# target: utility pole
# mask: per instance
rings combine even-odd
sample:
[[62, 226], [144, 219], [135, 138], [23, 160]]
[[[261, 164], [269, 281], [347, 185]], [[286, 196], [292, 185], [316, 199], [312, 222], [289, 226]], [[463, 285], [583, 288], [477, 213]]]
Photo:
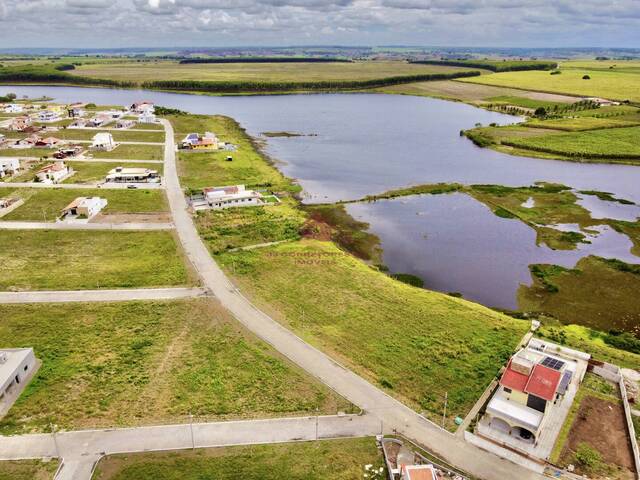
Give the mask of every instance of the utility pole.
[[445, 392], [444, 403], [443, 415], [442, 420], [442, 427], [444, 430], [445, 426], [445, 420], [447, 407], [448, 397], [448, 392]]

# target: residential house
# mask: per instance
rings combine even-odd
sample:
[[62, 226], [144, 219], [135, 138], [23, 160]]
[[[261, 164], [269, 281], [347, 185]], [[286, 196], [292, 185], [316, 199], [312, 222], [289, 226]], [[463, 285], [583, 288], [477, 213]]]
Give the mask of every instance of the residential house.
[[436, 473], [436, 471], [432, 465], [409, 465], [407, 466], [401, 466], [401, 480], [438, 480]]
[[110, 110], [108, 111], [100, 112], [100, 114], [103, 114], [109, 116], [112, 120], [117, 120], [121, 118], [125, 115], [126, 112], [121, 110]]
[[77, 145], [71, 145], [60, 148], [56, 153], [52, 156], [57, 159], [62, 159], [70, 157], [75, 157], [81, 154], [84, 150], [83, 146]]
[[27, 116], [17, 117], [12, 120], [8, 127], [9, 130], [14, 131], [24, 131], [31, 127], [33, 122], [31, 118]]
[[108, 183], [160, 183], [161, 178], [156, 170], [142, 168], [124, 167], [117, 167], [109, 171], [105, 181]]
[[[558, 428], [563, 422], [561, 417], [566, 416], [575, 392], [583, 379], [589, 355], [547, 342], [543, 342], [533, 339], [528, 346], [518, 351], [510, 360], [500, 379], [498, 388], [486, 407], [486, 413], [479, 423], [479, 432], [487, 437], [497, 439], [502, 443], [508, 443], [515, 447], [537, 455], [536, 447], [545, 428]], [[573, 392], [565, 403], [564, 398], [568, 391]], [[552, 448], [552, 443], [546, 447]], [[553, 417], [553, 421], [548, 420]]]
[[67, 128], [85, 128], [89, 125], [90, 121], [89, 119], [83, 118], [77, 118], [70, 124], [69, 124]]
[[56, 121], [60, 120], [60, 116], [59, 112], [49, 109], [45, 110], [43, 110], [38, 113], [38, 120], [41, 122], [56, 122]]
[[2, 134], [0, 134], [0, 144], [4, 143], [6, 139], [6, 136]]
[[219, 147], [219, 143], [216, 135], [211, 132], [206, 132], [202, 137], [197, 133], [190, 133], [184, 138], [180, 144], [181, 149], [198, 150], [217, 150]]
[[35, 145], [36, 147], [47, 148], [54, 148], [64, 143], [63, 141], [54, 137], [46, 137], [48, 138], [43, 138], [37, 141], [36, 141]]
[[150, 124], [158, 122], [154, 113], [150, 111], [146, 111], [146, 112], [141, 113], [138, 115], [138, 119], [139, 123], [146, 124]]
[[4, 177], [13, 175], [19, 172], [20, 168], [20, 162], [18, 158], [12, 157], [0, 157], [0, 178], [4, 178]]
[[71, 118], [77, 118], [82, 117], [86, 115], [86, 111], [83, 107], [87, 105], [83, 103], [79, 103], [77, 104], [69, 105], [68, 110], [67, 108], [68, 117]]
[[24, 109], [23, 105], [17, 104], [9, 104], [4, 107], [4, 112], [7, 113], [22, 113]]
[[257, 206], [264, 204], [262, 195], [258, 192], [251, 190], [247, 190], [244, 185], [237, 185], [233, 186], [215, 187], [202, 189], [205, 203], [193, 203], [194, 209], [201, 209], [205, 208], [214, 209], [221, 209], [235, 207]]
[[53, 184], [59, 183], [71, 174], [74, 171], [62, 161], [57, 161], [54, 163], [46, 166], [36, 172], [36, 177], [35, 181], [40, 183]]
[[109, 115], [104, 113], [100, 113], [95, 116], [91, 118], [88, 124], [88, 126], [93, 127], [100, 127], [112, 122], [113, 118]]
[[37, 370], [39, 366], [32, 348], [19, 348], [17, 349], [4, 349], [0, 350], [0, 417], [6, 414], [21, 392]]
[[100, 132], [95, 135], [92, 140], [92, 144], [91, 149], [95, 150], [106, 151], [112, 151], [117, 145], [114, 140], [112, 135], [107, 132]]
[[14, 149], [24, 149], [35, 148], [36, 144], [42, 140], [41, 137], [35, 134], [33, 134], [25, 138], [15, 141], [10, 147]]
[[127, 129], [132, 127], [135, 125], [135, 121], [128, 119], [120, 119], [116, 121], [115, 127], [119, 129]]
[[81, 220], [85, 219], [88, 220], [98, 214], [101, 210], [105, 208], [108, 203], [106, 199], [98, 197], [78, 197], [63, 209], [61, 219], [70, 220]]
[[143, 101], [141, 102], [137, 102], [131, 105], [130, 110], [135, 113], [141, 114], [142, 113], [154, 113], [155, 109], [154, 104], [155, 103], [147, 101]]

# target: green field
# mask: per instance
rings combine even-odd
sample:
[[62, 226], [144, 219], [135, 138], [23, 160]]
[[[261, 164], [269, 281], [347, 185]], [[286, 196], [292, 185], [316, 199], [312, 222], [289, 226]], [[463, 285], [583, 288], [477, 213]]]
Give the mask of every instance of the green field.
[[108, 200], [108, 204], [101, 213], [106, 214], [116, 214], [169, 212], [164, 191], [158, 190], [109, 190], [83, 189], [79, 190], [59, 189], [30, 189], [22, 188], [9, 192], [1, 192], [3, 196], [23, 198], [25, 203], [1, 219], [8, 221], [54, 221], [60, 214], [63, 208], [76, 198], [82, 196], [99, 196]]
[[[562, 73], [558, 75], [550, 75], [550, 72], [542, 71], [528, 71], [499, 73], [463, 79], [459, 81], [495, 86], [580, 96], [600, 97], [622, 101], [626, 100], [635, 101], [640, 101], [640, 77], [637, 73], [620, 71], [610, 71], [562, 69]], [[590, 79], [585, 81], [582, 77], [589, 74]]]
[[59, 461], [53, 460], [46, 462], [39, 460], [22, 460], [20, 461], [0, 461], [0, 480], [51, 480], [59, 465]]
[[139, 160], [163, 160], [164, 156], [164, 146], [144, 145], [139, 145], [121, 144], [111, 151], [94, 151], [90, 152], [94, 158], [113, 159], [128, 159], [132, 161]]
[[[73, 129], [63, 129], [56, 132], [52, 132], [51, 136], [62, 139], [75, 140], [91, 140], [98, 132], [105, 131], [111, 134], [116, 142], [156, 142], [160, 143], [164, 142], [164, 132], [147, 131], [113, 130], [97, 130], [77, 129]], [[156, 130], [162, 127], [155, 124]], [[137, 129], [138, 125], [132, 128]], [[112, 127], [112, 124], [107, 127]]]
[[67, 164], [76, 172], [62, 183], [92, 183], [104, 181], [109, 171], [119, 166], [130, 168], [140, 168], [156, 170], [160, 176], [163, 174], [163, 164], [155, 164], [128, 162], [120, 164], [116, 163], [96, 162], [91, 162], [67, 160]]
[[441, 420], [444, 394], [448, 392], [449, 406], [447, 417], [447, 427], [453, 427], [454, 416], [465, 415], [507, 359], [529, 326], [527, 322], [512, 319], [470, 302], [403, 284], [368, 266], [329, 243], [307, 240], [258, 250], [223, 254], [218, 257], [221, 264], [235, 275], [242, 288], [286, 326], [301, 336], [420, 411], [425, 411], [430, 418]]
[[[350, 480], [364, 478], [366, 464], [378, 469], [384, 466], [382, 455], [373, 438], [357, 439], [331, 440], [270, 445], [243, 446], [189, 451], [165, 452], [109, 456], [101, 459], [93, 480], [140, 480], [144, 479], [165, 480], [240, 480], [327, 480]], [[373, 477], [381, 480], [387, 476], [384, 470], [379, 476]]]
[[168, 286], [192, 284], [194, 280], [186, 265], [172, 232], [161, 231], [151, 232], [85, 231], [46, 231], [42, 230], [20, 231], [0, 231], [2, 275], [0, 279], [0, 290], [58, 290]]
[[471, 70], [468, 68], [411, 64], [401, 61], [375, 61], [343, 63], [252, 63], [198, 64], [182, 64], [172, 61], [145, 63], [130, 62], [83, 65], [70, 72], [72, 75], [93, 78], [138, 82], [161, 80], [235, 81], [258, 81], [263, 82], [296, 81], [366, 80], [403, 75], [418, 75], [436, 73], [446, 73]]
[[[290, 191], [295, 190], [284, 178], [280, 172], [265, 162], [264, 158], [257, 152], [251, 140], [235, 121], [227, 117], [198, 115], [188, 116], [168, 116], [174, 127], [176, 141], [182, 140], [187, 133], [209, 131], [213, 132], [222, 140], [238, 146], [235, 152], [220, 151], [212, 152], [187, 152], [181, 151], [178, 155], [178, 170], [182, 186], [191, 189], [200, 189], [204, 187], [243, 184], [250, 186], [262, 187], [277, 191], [285, 189]], [[233, 156], [233, 162], [226, 161], [227, 156]]]
[[197, 420], [278, 416], [316, 412], [335, 414], [337, 410], [349, 410], [349, 404], [309, 377], [278, 354], [270, 347], [240, 327], [221, 306], [209, 299], [192, 299], [171, 302], [167, 301], [38, 305], [0, 305], [0, 348], [30, 346], [43, 365], [6, 416], [0, 420], [0, 433], [7, 434], [47, 431], [52, 424], [65, 429], [185, 422], [191, 413]]
[[532, 119], [524, 125], [529, 127], [540, 128], [553, 129], [565, 131], [582, 131], [615, 128], [622, 128], [640, 125], [640, 116], [636, 119], [631, 116], [624, 116], [619, 116], [604, 117], [586, 116], [581, 116], [574, 118], [566, 118], [542, 120], [538, 119]]

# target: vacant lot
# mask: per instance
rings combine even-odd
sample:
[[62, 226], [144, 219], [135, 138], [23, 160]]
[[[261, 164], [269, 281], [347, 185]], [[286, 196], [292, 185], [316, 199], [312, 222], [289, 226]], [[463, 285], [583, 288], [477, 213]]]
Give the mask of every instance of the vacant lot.
[[[109, 130], [108, 133], [111, 133], [116, 142], [155, 142], [162, 143], [164, 140], [164, 133], [161, 131], [156, 132], [152, 131]], [[75, 140], [91, 140], [95, 135], [103, 130], [68, 129], [67, 129], [52, 132], [52, 136], [62, 139]], [[162, 130], [160, 125], [155, 125], [155, 129]], [[107, 127], [114, 127], [113, 123]], [[132, 128], [138, 129], [138, 125]]]
[[192, 279], [172, 232], [60, 231], [0, 231], [2, 275], [0, 279], [0, 290], [59, 290], [167, 286], [193, 284]]
[[47, 430], [51, 424], [67, 429], [175, 422], [185, 422], [191, 412], [196, 418], [259, 417], [315, 412], [333, 413], [348, 408], [348, 404], [283, 359], [271, 348], [243, 329], [215, 302], [203, 298], [171, 302], [144, 302], [38, 305], [0, 305], [0, 347], [32, 346], [42, 363], [38, 373], [9, 412], [0, 422], [0, 431], [4, 434]]
[[94, 158], [115, 159], [130, 159], [131, 161], [140, 160], [163, 160], [164, 156], [164, 146], [146, 145], [141, 145], [121, 144], [113, 150], [108, 152], [104, 151], [94, 151], [90, 152]]
[[[363, 478], [365, 465], [373, 465], [377, 469], [384, 466], [381, 452], [377, 449], [374, 438], [363, 438], [270, 445], [243, 446], [187, 451], [108, 456], [101, 460], [95, 475], [95, 480], [137, 480], [142, 479], [169, 480], [201, 480], [205, 479], [234, 480], [241, 478], [245, 480], [324, 480], [330, 478], [336, 480], [349, 480]], [[385, 478], [383, 473], [379, 478]]]
[[3, 196], [10, 196], [24, 199], [26, 203], [2, 218], [2, 220], [27, 221], [54, 221], [60, 215], [63, 208], [76, 198], [83, 196], [87, 197], [98, 196], [108, 201], [107, 207], [100, 213], [107, 215], [111, 214], [148, 213], [163, 213], [168, 211], [165, 194], [160, 190], [111, 190], [105, 189], [101, 190], [93, 189], [32, 189], [20, 188], [8, 193], [2, 192]]
[[[640, 101], [640, 74], [613, 70], [609, 71], [570, 69], [563, 69], [561, 74], [553, 75], [545, 71], [528, 71], [499, 73], [464, 79], [459, 81], [501, 87], [508, 87], [529, 90], [580, 96], [592, 96], [601, 97], [623, 101], [625, 100]], [[584, 74], [591, 78], [587, 80], [583, 79]]]
[[48, 462], [44, 462], [39, 460], [23, 460], [21, 461], [0, 461], [0, 480], [51, 480], [59, 464], [55, 459]]
[[[187, 188], [198, 189], [209, 186], [215, 186], [241, 184], [262, 187], [277, 191], [283, 189], [291, 190], [290, 184], [276, 169], [269, 165], [255, 148], [250, 139], [234, 120], [220, 116], [191, 115], [189, 116], [172, 116], [168, 117], [173, 124], [176, 140], [180, 140], [190, 132], [212, 131], [223, 141], [231, 143], [238, 147], [235, 152], [220, 151], [208, 152], [195, 152], [181, 151], [178, 155], [178, 169], [182, 186]], [[227, 156], [233, 156], [233, 162], [226, 161]]]
[[235, 63], [219, 64], [181, 64], [171, 61], [149, 63], [135, 63], [131, 62], [94, 64], [77, 67], [71, 74], [95, 78], [121, 80], [139, 82], [161, 80], [237, 81], [298, 81], [365, 80], [404, 75], [415, 75], [473, 70], [469, 68], [409, 64], [401, 61], [374, 61], [347, 63]]
[[453, 426], [453, 417], [465, 414], [498, 371], [528, 328], [528, 323], [512, 319], [470, 302], [409, 286], [376, 271], [329, 243], [305, 240], [256, 251], [222, 254], [219, 258], [222, 265], [235, 271], [238, 282], [269, 312], [308, 341], [319, 347], [395, 395], [432, 417], [439, 419], [442, 413], [444, 394], [449, 393], [448, 425]]

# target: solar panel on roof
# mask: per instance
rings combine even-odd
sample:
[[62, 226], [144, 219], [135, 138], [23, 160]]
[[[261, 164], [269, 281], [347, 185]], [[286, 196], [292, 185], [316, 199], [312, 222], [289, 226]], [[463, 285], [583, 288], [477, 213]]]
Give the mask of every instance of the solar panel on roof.
[[545, 357], [541, 364], [542, 365], [555, 370], [561, 370], [562, 368], [565, 364], [566, 363], [562, 361], [551, 357]]
[[558, 393], [562, 395], [565, 394], [571, 381], [573, 375], [571, 371], [567, 369], [564, 373], [561, 380], [557, 390]]

